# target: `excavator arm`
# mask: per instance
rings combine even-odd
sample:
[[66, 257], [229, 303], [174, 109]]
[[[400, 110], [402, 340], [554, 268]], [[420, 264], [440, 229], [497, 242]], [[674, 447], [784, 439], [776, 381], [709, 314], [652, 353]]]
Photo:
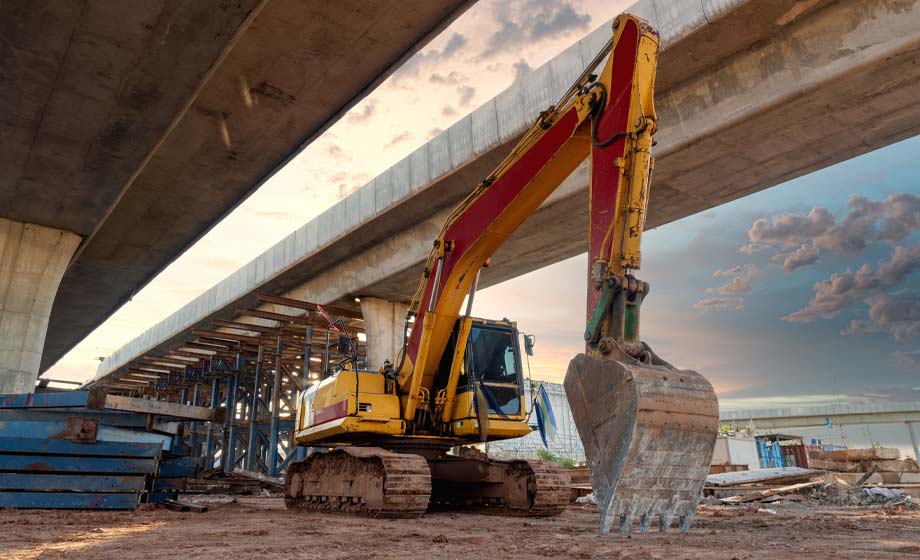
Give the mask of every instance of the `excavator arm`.
[[[423, 279], [410, 308], [415, 320], [399, 373], [400, 392], [407, 396], [402, 417], [412, 420], [421, 394], [431, 389], [439, 361], [458, 318], [464, 297], [474, 288], [480, 268], [586, 157], [591, 156], [591, 225], [589, 249], [595, 272], [605, 280], [640, 266], [639, 244], [644, 224], [652, 159], [649, 153], [655, 128], [653, 93], [658, 46], [658, 35], [643, 21], [631, 16], [622, 16], [614, 21], [614, 36], [592, 64], [556, 105], [543, 112], [506, 159], [454, 210], [444, 224], [430, 254]], [[601, 293], [592, 283], [589, 293], [589, 309], [596, 307]], [[589, 73], [606, 57], [607, 61], [599, 75]]]

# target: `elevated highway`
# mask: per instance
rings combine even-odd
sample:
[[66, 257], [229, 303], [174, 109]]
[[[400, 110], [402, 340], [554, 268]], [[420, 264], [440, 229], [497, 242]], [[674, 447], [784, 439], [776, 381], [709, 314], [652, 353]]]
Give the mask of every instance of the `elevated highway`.
[[920, 423], [920, 402], [911, 403], [892, 403], [865, 405], [838, 405], [819, 407], [797, 407], [760, 410], [721, 412], [720, 420], [723, 424], [734, 425], [749, 425], [759, 430], [775, 430], [823, 426], [830, 424], [835, 426], [902, 423], [906, 424], [916, 459], [920, 460], [920, 427], [915, 426]]
[[332, 2], [293, 0], [100, 1], [78, 0], [47, 2], [11, 0], [0, 3], [0, 131], [4, 140], [0, 161], [0, 393], [31, 391], [37, 373], [52, 364], [107, 317], [473, 2], [469, 0], [343, 0]]
[[[648, 227], [662, 225], [920, 133], [920, 64], [920, 1], [866, 0], [771, 1], [711, 0], [688, 2], [642, 0], [629, 10], [650, 20], [661, 32], [662, 46], [656, 100], [660, 122]], [[357, 296], [405, 303], [412, 295], [430, 246], [448, 209], [499, 162], [535, 117], [567, 88], [611, 34], [607, 23], [412, 153], [411, 155], [104, 360], [96, 378], [122, 374], [135, 357], [175, 346], [188, 338], [190, 329], [237, 315], [237, 308], [257, 306], [257, 291], [348, 308]], [[482, 286], [488, 286], [585, 251], [587, 172], [582, 166], [502, 248], [482, 276]], [[265, 310], [296, 311], [265, 303]]]

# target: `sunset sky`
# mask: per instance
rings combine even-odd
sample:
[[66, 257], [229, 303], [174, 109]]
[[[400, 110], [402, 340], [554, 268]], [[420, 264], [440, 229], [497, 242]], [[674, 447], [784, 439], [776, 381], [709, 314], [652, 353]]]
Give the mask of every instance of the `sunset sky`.
[[[648, 232], [644, 239], [642, 278], [652, 283], [651, 293], [643, 307], [642, 335], [660, 355], [677, 366], [701, 371], [715, 384], [724, 408], [742, 409], [851, 402], [920, 401], [920, 174], [920, 138], [914, 138]], [[361, 186], [506, 87], [627, 7], [631, 0], [481, 0], [413, 58], [44, 375], [49, 378], [84, 380], [94, 375], [98, 361], [168, 315]], [[581, 350], [585, 308], [584, 282], [572, 282], [586, 273], [586, 257], [582, 255], [483, 291], [476, 298], [476, 315], [517, 319], [520, 328], [538, 336], [533, 376], [560, 382], [569, 358]], [[871, 438], [906, 447], [904, 427], [871, 427]], [[850, 430], [849, 438], [862, 446], [869, 433]], [[807, 432], [829, 440], [843, 436], [823, 429]]]

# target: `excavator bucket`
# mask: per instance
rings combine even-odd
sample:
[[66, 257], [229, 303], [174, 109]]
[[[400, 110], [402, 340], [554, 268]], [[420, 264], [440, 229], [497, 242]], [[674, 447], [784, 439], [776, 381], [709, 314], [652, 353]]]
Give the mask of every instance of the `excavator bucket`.
[[600, 531], [607, 534], [615, 522], [623, 534], [629, 533], [635, 520], [641, 533], [647, 531], [656, 518], [662, 531], [669, 529], [676, 517], [683, 532], [690, 528], [710, 464], [719, 425], [718, 402], [710, 383], [697, 372], [678, 370], [663, 362], [653, 365], [638, 361], [626, 355], [613, 359], [579, 354], [569, 364], [564, 383], [574, 420], [585, 450], [595, 499], [600, 511]]

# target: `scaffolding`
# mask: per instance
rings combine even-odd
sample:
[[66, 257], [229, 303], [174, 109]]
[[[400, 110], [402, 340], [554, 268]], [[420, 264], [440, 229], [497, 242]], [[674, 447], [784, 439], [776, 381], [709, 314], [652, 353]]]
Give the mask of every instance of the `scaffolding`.
[[[333, 364], [346, 358], [338, 353], [339, 336], [346, 335], [351, 338], [361, 360], [366, 354], [363, 319], [359, 310], [327, 307], [294, 299], [258, 294], [256, 308], [237, 309], [233, 320], [212, 319], [209, 328], [196, 328], [179, 337], [171, 348], [137, 358], [111, 374], [86, 384], [89, 389], [102, 388], [109, 394], [225, 411], [223, 422], [186, 422], [182, 427], [182, 435], [191, 449], [191, 456], [203, 458], [203, 468], [221, 467], [226, 471], [242, 470], [274, 477], [279, 475], [290, 461], [305, 457], [306, 449], [293, 444], [294, 415], [300, 392], [323, 377]], [[338, 318], [342, 319], [335, 328], [331, 323]]]

